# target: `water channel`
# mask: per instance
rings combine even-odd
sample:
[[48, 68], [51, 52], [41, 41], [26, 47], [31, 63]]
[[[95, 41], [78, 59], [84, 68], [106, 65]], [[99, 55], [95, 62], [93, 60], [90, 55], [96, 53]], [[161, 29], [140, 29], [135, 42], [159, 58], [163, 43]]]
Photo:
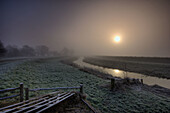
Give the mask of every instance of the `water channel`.
[[122, 78], [126, 77], [139, 79], [143, 79], [143, 83], [149, 85], [154, 85], [156, 84], [163, 87], [168, 88], [170, 89], [170, 78], [169, 80], [167, 79], [155, 77], [145, 75], [137, 73], [130, 72], [126, 72], [118, 69], [106, 68], [99, 66], [91, 64], [84, 62], [83, 61], [83, 60], [85, 58], [81, 57], [77, 60], [73, 62], [81, 67], [84, 67], [93, 69], [104, 73], [109, 74], [115, 77], [119, 77]]

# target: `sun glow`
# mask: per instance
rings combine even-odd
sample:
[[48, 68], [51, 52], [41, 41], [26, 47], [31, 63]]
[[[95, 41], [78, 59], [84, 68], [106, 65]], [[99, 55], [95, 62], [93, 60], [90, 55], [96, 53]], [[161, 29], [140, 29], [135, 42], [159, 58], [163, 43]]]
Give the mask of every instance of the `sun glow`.
[[120, 36], [115, 36], [114, 39], [115, 42], [120, 42]]
[[119, 73], [119, 70], [117, 69], [115, 69], [114, 72]]

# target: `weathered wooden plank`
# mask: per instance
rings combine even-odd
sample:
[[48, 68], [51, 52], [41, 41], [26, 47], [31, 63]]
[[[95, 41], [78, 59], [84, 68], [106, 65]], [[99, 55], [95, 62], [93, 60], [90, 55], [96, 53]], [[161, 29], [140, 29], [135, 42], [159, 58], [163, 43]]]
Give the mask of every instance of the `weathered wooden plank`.
[[[40, 106], [36, 107], [35, 108], [28, 111], [26, 113], [29, 113], [39, 109], [43, 107], [44, 107], [50, 104], [50, 103], [57, 101], [58, 99], [62, 98], [70, 94], [69, 93], [62, 96], [61, 97], [59, 97], [52, 100], [48, 100], [48, 103], [46, 103]], [[56, 99], [57, 99], [57, 100]]]
[[[57, 98], [57, 100], [54, 100], [50, 101], [47, 103], [40, 106], [38, 106], [38, 107], [26, 112], [27, 113], [35, 112], [36, 111], [36, 113], [38, 113], [42, 112], [42, 110], [38, 111], [35, 110], [37, 110], [43, 107], [47, 106], [46, 109], [44, 107], [43, 111], [53, 106], [66, 99], [69, 97], [72, 97], [70, 96], [74, 95], [74, 93], [70, 94], [72, 93], [64, 95], [61, 97]], [[60, 99], [61, 99], [61, 100], [60, 101]], [[53, 103], [55, 104], [52, 104]], [[48, 107], [48, 105], [49, 105], [49, 106]]]
[[[25, 113], [27, 113], [32, 112], [41, 108], [47, 105], [51, 102], [56, 101], [54, 100], [58, 99], [58, 95], [56, 99], [56, 96], [54, 99], [54, 97], [48, 100], [45, 101], [47, 102], [39, 103], [37, 104], [32, 106], [33, 109], [30, 110]], [[67, 95], [66, 93], [65, 95]], [[42, 104], [42, 105], [41, 106], [41, 104]], [[38, 105], [38, 106], [37, 107], [37, 105]]]
[[39, 111], [35, 112], [38, 113], [40, 113], [45, 111], [46, 110], [51, 108], [52, 107], [65, 100], [68, 98], [69, 98], [75, 94], [76, 93], [73, 93], [69, 95], [64, 98], [62, 98], [62, 99], [58, 101], [53, 103], [54, 104], [51, 104], [48, 106], [44, 108]]
[[10, 109], [9, 108], [6, 112], [5, 110], [6, 113], [8, 112], [12, 112], [18, 109], [22, 109], [20, 108], [25, 107], [35, 103], [43, 101], [45, 99], [50, 98], [48, 97], [43, 97], [45, 98], [41, 98], [37, 100], [32, 101], [26, 104], [24, 104], [20, 106]]
[[[0, 107], [0, 111], [11, 108], [24, 104], [34, 100], [36, 100], [40, 98], [41, 98], [51, 95], [49, 94], [45, 95], [39, 97], [36, 97], [26, 101], [18, 103], [11, 105], [1, 108]], [[58, 93], [59, 93], [58, 90], [57, 92], [53, 92], [53, 94]]]
[[[57, 96], [51, 98], [47, 100], [45, 100], [41, 102], [28, 107], [24, 108], [22, 108], [21, 110], [14, 112], [17, 113], [23, 112], [37, 106], [38, 105], [40, 105], [50, 101], [51, 100], [58, 98], [58, 94]], [[62, 94], [66, 94], [68, 93], [64, 93]]]

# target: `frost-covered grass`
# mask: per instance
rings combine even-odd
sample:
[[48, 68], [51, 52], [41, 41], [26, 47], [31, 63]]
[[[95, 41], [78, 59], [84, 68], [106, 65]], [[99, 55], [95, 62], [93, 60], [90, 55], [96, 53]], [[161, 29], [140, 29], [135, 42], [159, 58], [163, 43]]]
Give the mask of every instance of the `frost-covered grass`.
[[6, 62], [0, 62], [0, 78], [2, 73], [3, 74], [6, 73], [6, 72], [11, 70], [17, 66], [18, 65], [23, 63], [24, 62], [26, 61], [24, 60], [20, 60], [20, 61]]
[[[0, 75], [1, 79], [0, 80], [0, 88], [3, 89], [3, 88], [18, 87], [19, 83], [22, 82], [24, 83], [25, 87], [34, 88], [42, 88], [57, 87], [74, 86], [78, 86], [81, 84], [85, 85], [84, 86], [84, 91], [87, 95], [87, 100], [91, 102], [92, 106], [93, 106], [98, 109], [105, 113], [118, 112], [130, 112], [128, 113], [135, 112], [166, 112], [170, 111], [170, 98], [157, 96], [151, 93], [144, 91], [126, 90], [124, 91], [112, 92], [107, 88], [101, 86], [109, 83], [109, 81], [104, 80], [95, 76], [78, 70], [78, 69], [65, 64], [60, 63], [58, 59], [46, 59], [42, 60], [29, 61], [16, 66], [16, 67], [7, 72]], [[35, 95], [31, 94], [31, 96], [36, 96], [36, 92]], [[40, 94], [44, 93], [46, 92], [40, 92], [42, 93]]]

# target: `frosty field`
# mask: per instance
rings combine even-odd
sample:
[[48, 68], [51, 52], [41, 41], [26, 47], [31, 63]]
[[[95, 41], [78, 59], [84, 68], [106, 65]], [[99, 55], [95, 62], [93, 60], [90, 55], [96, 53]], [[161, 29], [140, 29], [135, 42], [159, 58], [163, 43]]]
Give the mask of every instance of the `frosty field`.
[[[104, 86], [110, 83], [110, 81], [99, 78], [94, 75], [83, 72], [71, 66], [64, 64], [60, 62], [60, 58], [52, 58], [50, 59], [40, 59], [25, 61], [18, 61], [5, 64], [0, 64], [0, 89], [2, 89], [14, 87], [18, 87], [19, 83], [23, 82], [25, 86], [23, 87], [28, 87], [32, 89], [35, 88], [42, 88], [59, 87], [74, 86], [78, 86], [83, 83], [84, 87], [84, 92], [87, 96], [87, 100], [91, 103], [92, 106], [104, 113], [119, 112], [130, 112], [128, 113], [137, 112], [170, 112], [170, 98], [163, 96], [159, 96], [147, 91], [139, 90], [127, 89], [114, 92], [108, 88]], [[9, 100], [1, 101], [0, 105], [2, 106], [8, 103], [15, 101], [16, 100], [10, 99]], [[37, 93], [33, 93], [29, 96], [33, 97], [38, 95], [48, 93], [44, 91]], [[5, 95], [9, 95], [8, 93]]]

